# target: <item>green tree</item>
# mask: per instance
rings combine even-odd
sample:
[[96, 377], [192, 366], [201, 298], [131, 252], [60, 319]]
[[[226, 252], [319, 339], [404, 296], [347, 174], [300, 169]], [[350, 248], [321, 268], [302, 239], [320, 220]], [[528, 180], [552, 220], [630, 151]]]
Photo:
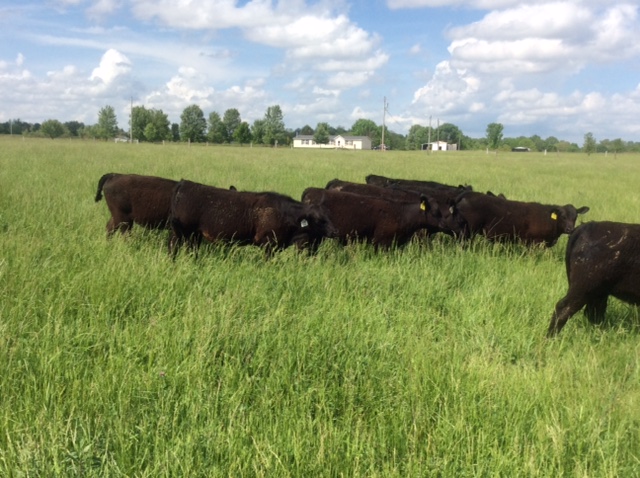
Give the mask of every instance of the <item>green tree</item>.
[[388, 148], [394, 150], [406, 150], [406, 137], [398, 133], [391, 131], [387, 131], [385, 134], [385, 142]]
[[234, 133], [234, 140], [241, 145], [250, 143], [252, 138], [250, 127], [247, 122], [241, 122], [235, 130]]
[[487, 127], [486, 132], [487, 144], [489, 149], [498, 149], [502, 141], [503, 137], [503, 132], [504, 126], [500, 123], [490, 123]]
[[107, 105], [100, 110], [98, 116], [98, 122], [96, 130], [96, 136], [103, 139], [113, 138], [118, 134], [117, 118], [113, 107]]
[[181, 115], [180, 132], [180, 137], [182, 141], [197, 142], [204, 142], [205, 139], [206, 123], [202, 109], [197, 105], [190, 105], [184, 109]]
[[593, 134], [589, 132], [584, 135], [584, 137], [583, 152], [587, 153], [588, 156], [596, 151], [596, 147], [597, 143], [595, 138]]
[[538, 150], [543, 151], [545, 150], [549, 152], [556, 151], [557, 151], [557, 146], [559, 142], [558, 138], [554, 137], [555, 136], [550, 136], [543, 141], [541, 149]]
[[267, 108], [264, 119], [264, 131], [263, 142], [268, 145], [281, 144], [285, 144], [286, 134], [282, 111], [279, 105], [274, 105]]
[[299, 134], [304, 135], [313, 135], [314, 133], [314, 131], [312, 127], [308, 125], [305, 125], [300, 129]]
[[144, 128], [143, 136], [146, 141], [155, 142], [167, 140], [171, 140], [172, 136], [170, 128], [170, 123], [166, 114], [159, 110], [152, 109], [147, 111], [147, 122]]
[[171, 139], [170, 123], [166, 114], [161, 110], [152, 109], [148, 110], [142, 106], [135, 106], [132, 111], [132, 135], [134, 139], [141, 141], [146, 141], [153, 142]]
[[449, 144], [458, 144], [462, 142], [462, 133], [460, 129], [455, 125], [451, 123], [444, 123], [439, 126], [437, 133], [438, 137], [440, 141], [445, 141]]
[[75, 136], [76, 137], [80, 135], [80, 131], [84, 128], [84, 124], [82, 122], [74, 121], [69, 121], [71, 122], [66, 122], [65, 121], [64, 126], [71, 136]]
[[208, 125], [207, 140], [212, 143], [217, 144], [221, 144], [225, 142], [226, 135], [226, 131], [225, 126], [222, 121], [220, 115], [216, 112], [211, 112], [209, 115]]
[[65, 133], [65, 129], [62, 123], [55, 119], [50, 119], [43, 122], [41, 126], [41, 130], [44, 135], [50, 137], [52, 140], [61, 136]]
[[355, 136], [366, 136], [370, 138], [373, 143], [376, 138], [379, 144], [381, 131], [379, 127], [372, 120], [364, 119], [359, 119], [351, 126], [351, 134]]
[[234, 108], [230, 109], [227, 109], [224, 114], [222, 119], [222, 123], [225, 129], [225, 140], [230, 143], [234, 138], [234, 133], [236, 129], [241, 123], [241, 119], [240, 114], [238, 110]]
[[313, 138], [316, 144], [328, 144], [330, 139], [329, 126], [326, 122], [322, 122], [317, 124]]
[[429, 139], [429, 133], [428, 128], [417, 124], [411, 126], [405, 142], [405, 148], [408, 150], [418, 150], [422, 149], [422, 145], [428, 143]]
[[251, 127], [251, 133], [254, 144], [264, 144], [264, 138], [266, 123], [264, 119], [255, 120]]
[[145, 135], [145, 130], [150, 121], [150, 111], [143, 106], [134, 106], [131, 113], [132, 119], [131, 118], [132, 137], [137, 140], [141, 141], [145, 141], [147, 139]]
[[170, 133], [172, 141], [176, 142], [180, 141], [180, 131], [179, 124], [175, 123], [172, 123], [171, 126], [171, 133]]
[[150, 142], [155, 142], [159, 136], [159, 134], [155, 126], [152, 122], [148, 122], [144, 130], [144, 137], [148, 139], [146, 140]]

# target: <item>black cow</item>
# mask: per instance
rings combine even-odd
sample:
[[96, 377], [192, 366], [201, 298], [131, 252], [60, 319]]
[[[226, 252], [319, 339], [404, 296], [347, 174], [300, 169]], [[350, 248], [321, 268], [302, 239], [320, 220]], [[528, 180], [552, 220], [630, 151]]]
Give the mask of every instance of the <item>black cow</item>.
[[391, 200], [396, 201], [413, 202], [420, 201], [422, 196], [431, 198], [429, 203], [433, 208], [437, 203], [437, 208], [433, 209], [427, 217], [432, 220], [427, 229], [428, 233], [432, 234], [438, 232], [452, 234], [451, 228], [446, 226], [450, 221], [450, 213], [448, 205], [449, 196], [445, 194], [440, 190], [432, 190], [425, 193], [413, 190], [391, 187], [384, 187], [371, 184], [363, 184], [335, 179], [328, 182], [324, 189], [330, 189], [358, 194], [366, 196]]
[[538, 244], [543, 244], [548, 247], [553, 246], [557, 241], [561, 234], [569, 234], [574, 230], [577, 216], [585, 213], [590, 209], [586, 206], [576, 209], [571, 203], [564, 206], [542, 204], [535, 202], [524, 202], [509, 200], [501, 197], [475, 192], [465, 192], [452, 202], [451, 209], [456, 230], [462, 238], [466, 238], [479, 234], [483, 235], [491, 240], [519, 240], [529, 245]]
[[413, 201], [397, 201], [381, 198], [376, 198], [337, 190], [314, 188], [308, 188], [303, 192], [302, 199], [303, 203], [316, 206], [325, 212], [335, 229], [335, 235], [343, 245], [352, 240], [361, 240], [371, 243], [377, 248], [389, 249], [393, 244], [401, 246], [407, 243], [415, 232], [433, 227], [438, 227], [438, 220], [434, 215], [439, 215], [438, 206], [434, 201], [424, 195]]
[[421, 195], [419, 192], [400, 189], [385, 188], [381, 186], [351, 182], [338, 179], [333, 179], [326, 184], [325, 189], [335, 190], [354, 193], [372, 197], [376, 197], [394, 200], [411, 201], [419, 200]]
[[434, 189], [445, 190], [452, 190], [460, 193], [464, 191], [469, 191], [473, 190], [472, 186], [464, 185], [453, 186], [433, 181], [417, 180], [400, 179], [370, 174], [365, 178], [366, 183], [383, 187], [398, 187], [403, 189], [407, 189], [420, 191], [424, 191], [424, 188], [428, 188], [429, 191]]
[[442, 232], [453, 236], [459, 232], [456, 224], [452, 219], [450, 204], [461, 194], [472, 190], [472, 186], [452, 186], [432, 181], [411, 180], [387, 178], [383, 176], [370, 175], [366, 177], [367, 184], [376, 185], [392, 190], [408, 191], [425, 195], [436, 201], [440, 209]]
[[640, 306], [640, 225], [614, 222], [590, 222], [580, 225], [571, 235], [566, 248], [565, 262], [569, 287], [567, 293], [556, 305], [552, 316], [547, 335], [551, 337], [559, 333], [570, 317], [585, 307], [585, 314], [591, 323], [601, 323], [604, 319], [608, 298], [611, 295], [623, 301]]
[[134, 223], [149, 228], [164, 228], [168, 227], [172, 191], [178, 181], [157, 177], [132, 174], [107, 173], [99, 179], [95, 202], [102, 200], [103, 193], [111, 215], [106, 227], [108, 236], [110, 236], [117, 230], [124, 233], [130, 230]]
[[230, 191], [185, 180], [181, 180], [174, 189], [171, 204], [171, 235], [169, 239], [169, 252], [175, 255], [180, 245], [187, 240], [195, 248], [203, 238], [210, 242], [220, 241], [264, 246], [268, 254], [277, 249], [283, 249], [291, 245], [313, 250], [323, 237], [332, 234], [331, 224], [323, 214], [315, 208], [301, 203], [287, 196], [273, 192], [264, 192]]

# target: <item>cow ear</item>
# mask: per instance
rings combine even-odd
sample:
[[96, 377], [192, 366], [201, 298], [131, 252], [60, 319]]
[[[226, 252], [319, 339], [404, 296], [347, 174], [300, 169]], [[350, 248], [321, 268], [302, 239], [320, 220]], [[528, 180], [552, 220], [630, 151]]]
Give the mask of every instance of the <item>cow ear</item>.
[[590, 209], [590, 208], [586, 206], [580, 207], [582, 208], [577, 209], [577, 213], [579, 214], [583, 214], [589, 211]]
[[559, 212], [557, 209], [553, 209], [550, 215], [551, 219], [555, 221], [557, 221], [559, 216]]

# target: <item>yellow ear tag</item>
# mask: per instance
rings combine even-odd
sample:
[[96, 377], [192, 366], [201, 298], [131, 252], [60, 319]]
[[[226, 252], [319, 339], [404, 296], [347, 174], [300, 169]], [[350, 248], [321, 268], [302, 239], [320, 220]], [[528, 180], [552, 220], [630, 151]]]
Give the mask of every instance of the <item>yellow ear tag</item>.
[[554, 211], [551, 215], [552, 220], [557, 220], [558, 217], [556, 213]]
[[424, 211], [426, 210], [426, 204], [423, 200], [423, 202], [421, 202], [420, 207], [421, 210]]

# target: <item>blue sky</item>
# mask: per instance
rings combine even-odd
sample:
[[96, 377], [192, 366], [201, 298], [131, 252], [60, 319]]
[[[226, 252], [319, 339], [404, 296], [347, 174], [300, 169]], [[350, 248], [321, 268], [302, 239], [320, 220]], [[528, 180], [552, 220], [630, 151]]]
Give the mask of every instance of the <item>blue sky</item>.
[[41, 2], [24, 1], [0, 8], [0, 121], [19, 118], [30, 123], [53, 119], [95, 124], [100, 107], [114, 106], [120, 126], [127, 130], [130, 103], [163, 110], [176, 123], [185, 107], [197, 103], [206, 115], [235, 107], [247, 123], [263, 117], [268, 106], [281, 105], [286, 126], [293, 129], [322, 122], [347, 128], [362, 117], [382, 124], [384, 97], [387, 101], [386, 125], [392, 130], [405, 135], [413, 124], [455, 123], [468, 137], [485, 137], [488, 123], [503, 123], [505, 136], [553, 136], [582, 144], [585, 133], [592, 132], [597, 140], [618, 138], [640, 142], [640, 1], [578, 0], [535, 1], [519, 0], [242, 0], [50, 0]]

